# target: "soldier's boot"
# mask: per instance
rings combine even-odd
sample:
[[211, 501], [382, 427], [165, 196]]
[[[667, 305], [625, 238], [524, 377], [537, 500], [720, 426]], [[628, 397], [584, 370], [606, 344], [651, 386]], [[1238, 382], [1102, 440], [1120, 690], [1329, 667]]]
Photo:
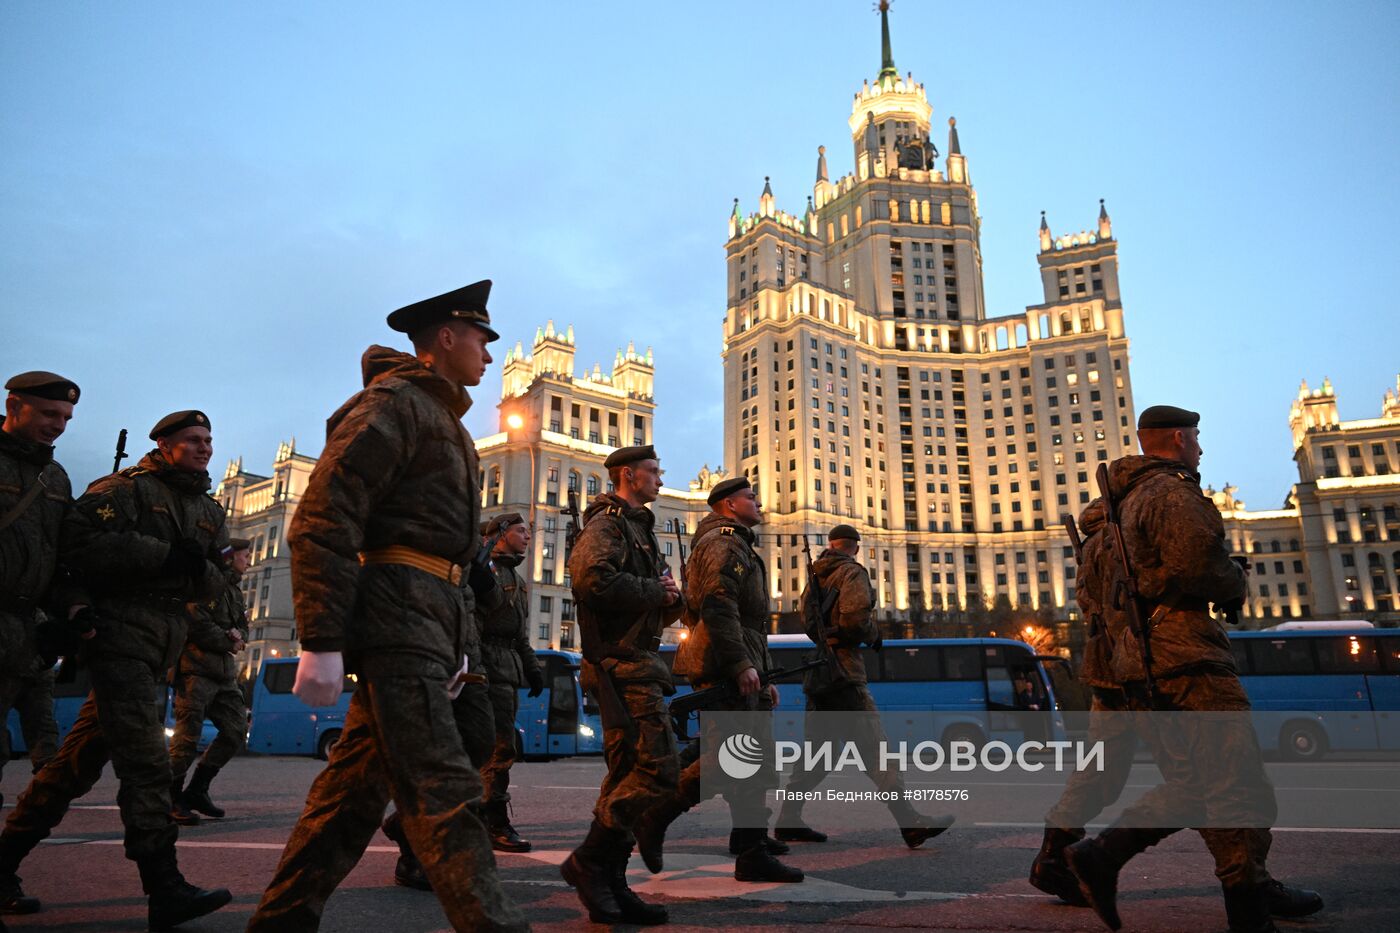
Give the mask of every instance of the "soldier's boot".
[[1286, 918], [1296, 918], [1308, 916], [1321, 910], [1324, 905], [1323, 900], [1318, 892], [1287, 885], [1273, 878], [1263, 884], [1268, 911], [1272, 916]]
[[1118, 930], [1122, 924], [1116, 905], [1117, 882], [1119, 871], [1132, 857], [1169, 835], [1169, 831], [1115, 827], [1110, 827], [1093, 839], [1084, 839], [1065, 848], [1064, 855], [1069, 868], [1078, 881], [1081, 893], [1103, 922], [1112, 930]]
[[1223, 892], [1230, 933], [1279, 933], [1270, 916], [1266, 886], [1262, 884], [1253, 884], [1224, 887]]
[[769, 851], [764, 843], [767, 831], [762, 827], [736, 830], [740, 835], [741, 853], [736, 859], [734, 878], [740, 882], [795, 883], [803, 881], [804, 873], [799, 869], [783, 864]]
[[561, 865], [561, 876], [576, 891], [592, 922], [610, 924], [623, 922], [622, 910], [612, 889], [612, 853], [626, 842], [624, 834], [607, 829], [594, 820], [584, 841]]
[[171, 788], [171, 802], [170, 817], [177, 824], [183, 826], [195, 826], [200, 825], [200, 817], [189, 809], [183, 801], [184, 791], [184, 774], [173, 777]]
[[431, 885], [421, 864], [412, 849], [403, 830], [401, 820], [391, 816], [381, 824], [381, 831], [398, 846], [399, 853], [394, 872], [394, 877], [396, 884], [418, 890], [431, 891]]
[[210, 784], [219, 770], [201, 762], [196, 768], [188, 785], [181, 796], [180, 801], [187, 810], [199, 812], [216, 819], [222, 819], [225, 815], [225, 810], [214, 803], [208, 793]]
[[669, 919], [668, 910], [663, 906], [645, 902], [627, 885], [626, 872], [632, 849], [632, 845], [624, 842], [614, 851], [610, 865], [611, 873], [611, 890], [620, 909], [622, 922], [640, 925], [658, 925], [667, 923]]
[[1062, 829], [1047, 826], [1041, 848], [1030, 869], [1029, 882], [1036, 888], [1074, 906], [1085, 907], [1090, 906], [1079, 888], [1078, 882], [1065, 861], [1064, 851], [1066, 847], [1082, 839], [1086, 832], [1082, 829]]
[[41, 908], [40, 900], [24, 895], [17, 872], [20, 864], [32, 849], [39, 843], [40, 839], [35, 835], [6, 832], [0, 836], [0, 915], [19, 915], [37, 912]]
[[[790, 846], [765, 832], [762, 844], [769, 853], [776, 856], [787, 854], [791, 851]], [[733, 829], [729, 838], [729, 852], [733, 855], [740, 855], [744, 850], [745, 841], [741, 830]]]
[[187, 921], [213, 912], [228, 904], [232, 898], [231, 892], [223, 888], [205, 890], [188, 883], [178, 869], [175, 856], [172, 852], [143, 858], [137, 862], [144, 890], [148, 897], [148, 926], [151, 931], [168, 931]]
[[654, 874], [663, 870], [665, 835], [670, 824], [689, 809], [679, 795], [673, 794], [643, 813], [633, 828], [638, 851], [649, 871]]
[[491, 839], [493, 849], [505, 852], [522, 853], [531, 851], [532, 845], [521, 837], [511, 824], [507, 810], [507, 801], [503, 799], [493, 799], [485, 804], [486, 825]]
[[955, 817], [949, 813], [932, 816], [921, 814], [903, 800], [892, 802], [889, 808], [900, 829], [902, 839], [909, 848], [916, 849], [926, 841], [946, 831], [955, 822]]
[[780, 811], [773, 834], [775, 839], [782, 842], [796, 842], [819, 843], [827, 841], [827, 834], [815, 830], [805, 824], [802, 819], [802, 802], [785, 801]]

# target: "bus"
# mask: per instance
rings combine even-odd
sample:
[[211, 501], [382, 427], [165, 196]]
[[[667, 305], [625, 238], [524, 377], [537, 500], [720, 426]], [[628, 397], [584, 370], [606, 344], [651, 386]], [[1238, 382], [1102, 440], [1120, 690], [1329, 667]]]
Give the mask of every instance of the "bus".
[[[889, 740], [934, 738], [941, 742], [968, 741], [979, 746], [987, 741], [1064, 740], [1067, 728], [1048, 669], [1050, 659], [1041, 657], [1025, 642], [1000, 638], [886, 639], [881, 651], [861, 648], [871, 695], [882, 714]], [[778, 739], [794, 738], [800, 731], [805, 702], [800, 675], [781, 678], [775, 734]], [[791, 669], [813, 656], [814, 644], [804, 635], [771, 635], [767, 640], [775, 669]], [[933, 713], [933, 735], [901, 735], [901, 726], [925, 730], [929, 723], [921, 717], [900, 720], [899, 713]], [[669, 667], [673, 664], [677, 645], [662, 645], [661, 652]], [[690, 686], [677, 677], [677, 691], [689, 692]], [[1023, 681], [1029, 689], [1018, 694], [1016, 681]]]
[[1400, 751], [1400, 631], [1353, 624], [1348, 632], [1331, 625], [1230, 633], [1231, 646], [1242, 682], [1255, 711], [1255, 725], [1263, 750], [1296, 760], [1317, 760], [1332, 752]]
[[[257, 753], [283, 755], [310, 755], [324, 759], [341, 732], [355, 684], [355, 675], [347, 675], [339, 702], [330, 706], [315, 708], [306, 706], [292, 694], [299, 659], [292, 657], [265, 660], [254, 685], [249, 749]], [[542, 648], [536, 652], [545, 676], [546, 689], [539, 697], [531, 698], [523, 687], [518, 694], [520, 702], [516, 722], [518, 747], [525, 758], [552, 758], [602, 752], [602, 729], [596, 707], [584, 699], [578, 680], [579, 654]]]

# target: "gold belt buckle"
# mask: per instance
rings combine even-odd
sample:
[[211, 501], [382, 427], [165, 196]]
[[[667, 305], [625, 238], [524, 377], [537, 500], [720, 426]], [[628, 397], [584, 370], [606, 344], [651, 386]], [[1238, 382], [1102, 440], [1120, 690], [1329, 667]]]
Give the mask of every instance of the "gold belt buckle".
[[460, 585], [462, 577], [462, 567], [452, 563], [448, 572], [446, 578], [449, 583], [455, 586]]

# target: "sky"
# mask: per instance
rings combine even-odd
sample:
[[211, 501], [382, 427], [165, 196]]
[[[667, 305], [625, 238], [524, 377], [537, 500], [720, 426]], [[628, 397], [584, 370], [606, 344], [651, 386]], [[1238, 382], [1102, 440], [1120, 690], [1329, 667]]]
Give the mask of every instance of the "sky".
[[[727, 219], [735, 196], [749, 213], [769, 175], [780, 209], [800, 213], [815, 177], [816, 146], [826, 144], [833, 177], [853, 168], [847, 120], [853, 93], [880, 69], [879, 21], [868, 1], [665, 3], [198, 3], [15, 1], [0, 6], [0, 375], [45, 368], [76, 379], [85, 393], [57, 453], [79, 487], [109, 469], [116, 430], [128, 427], [138, 456], [150, 426], [169, 411], [197, 406], [214, 422], [216, 474], [232, 456], [265, 474], [282, 439], [318, 454], [327, 415], [360, 386], [359, 355], [373, 342], [408, 347], [383, 321], [394, 308], [489, 276], [497, 358], [548, 320], [576, 326], [579, 372], [633, 342], [656, 353], [656, 439], [674, 486], [722, 458], [722, 347]], [[1042, 300], [1035, 254], [1041, 209], [1057, 234], [1091, 228], [1103, 197], [1114, 220], [1137, 408], [1166, 401], [1203, 412], [1204, 481], [1234, 484], [1251, 508], [1277, 508], [1296, 477], [1286, 416], [1300, 380], [1333, 379], [1343, 419], [1374, 417], [1400, 369], [1395, 297], [1400, 291], [1400, 189], [1393, 174], [1400, 145], [1400, 3], [1071, 4], [896, 1], [890, 15], [895, 65], [926, 85], [936, 128], [954, 115], [979, 199], [988, 315], [1015, 314]], [[493, 365], [465, 422], [477, 437], [496, 431], [501, 368]]]

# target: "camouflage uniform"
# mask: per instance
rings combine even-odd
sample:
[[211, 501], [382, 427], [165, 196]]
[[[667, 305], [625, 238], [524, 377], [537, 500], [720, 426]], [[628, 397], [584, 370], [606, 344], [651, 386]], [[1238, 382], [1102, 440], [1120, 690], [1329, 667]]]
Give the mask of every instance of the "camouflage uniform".
[[[697, 689], [736, 679], [746, 670], [766, 671], [772, 668], [767, 642], [769, 603], [766, 565], [754, 548], [755, 534], [740, 523], [711, 512], [696, 527], [687, 568], [686, 620], [692, 631], [678, 650], [674, 669]], [[770, 814], [765, 795], [777, 786], [776, 771], [764, 767], [758, 774], [725, 793], [735, 829], [765, 832]], [[687, 807], [702, 801], [701, 772], [720, 774], [717, 758], [720, 743], [705, 726], [703, 715], [701, 739], [687, 748], [680, 783], [680, 798]], [[754, 694], [719, 704], [715, 711], [768, 711], [772, 708], [767, 689]], [[757, 717], [755, 738], [763, 749], [773, 749], [771, 716]]]
[[200, 759], [195, 784], [207, 787], [207, 781], [246, 746], [247, 710], [237, 684], [238, 666], [233, 653], [235, 642], [229, 631], [236, 629], [246, 637], [248, 631], [245, 608], [239, 582], [242, 575], [229, 571], [223, 589], [213, 600], [192, 606], [188, 638], [175, 673], [175, 734], [170, 744], [172, 788], [180, 788], [190, 764], [194, 759], [204, 720], [209, 718], [219, 733]]
[[274, 876], [248, 927], [252, 931], [316, 929], [326, 900], [364, 853], [392, 797], [402, 816], [403, 826], [453, 927], [458, 930], [523, 929], [526, 921], [502, 891], [491, 846], [482, 825], [464, 803], [481, 797], [482, 785], [463, 748], [447, 690], [473, 637], [471, 590], [420, 568], [399, 563], [360, 563], [359, 554], [397, 546], [466, 566], [479, 545], [478, 461], [474, 444], [459, 420], [471, 403], [466, 393], [408, 354], [375, 345], [362, 358], [365, 389], [348, 400], [328, 421], [327, 442], [290, 528], [295, 607], [301, 646], [308, 651], [343, 652], [347, 671], [358, 673], [358, 684], [328, 764], [315, 781]]
[[35, 771], [54, 755], [58, 732], [53, 717], [53, 676], [40, 658], [35, 642], [36, 613], [51, 605], [51, 587], [55, 576], [61, 527], [72, 505], [71, 486], [64, 468], [52, 459], [53, 447], [30, 442], [0, 429], [0, 517], [9, 513], [37, 481], [44, 486], [22, 514], [0, 532], [0, 772], [12, 753], [4, 724], [11, 708], [18, 709], [24, 736]]
[[481, 771], [487, 800], [502, 804], [510, 799], [508, 792], [511, 766], [516, 758], [516, 721], [519, 688], [542, 677], [539, 664], [528, 635], [528, 598], [524, 581], [516, 571], [510, 557], [497, 554], [492, 563], [497, 586], [478, 606], [485, 666], [490, 685], [489, 690], [494, 719], [494, 747], [489, 761]]
[[[209, 475], [174, 469], [157, 450], [146, 455], [137, 466], [95, 481], [68, 514], [63, 531], [63, 559], [93, 593], [93, 606], [100, 612], [95, 637], [83, 644], [83, 660], [91, 672], [92, 691], [56, 756], [36, 775], [5, 824], [6, 851], [34, 846], [59, 823], [71, 802], [92, 789], [109, 757], [120, 782], [118, 802], [125, 830], [126, 856], [138, 862], [148, 894], [154, 880], [174, 873], [177, 828], [170, 820], [170, 769], [163, 724], [167, 673], [178, 658], [187, 633], [186, 602], [213, 598], [223, 584], [223, 575], [213, 562], [228, 542], [223, 510], [208, 494]], [[205, 555], [202, 571], [195, 577], [170, 571], [169, 556], [176, 547]]]

